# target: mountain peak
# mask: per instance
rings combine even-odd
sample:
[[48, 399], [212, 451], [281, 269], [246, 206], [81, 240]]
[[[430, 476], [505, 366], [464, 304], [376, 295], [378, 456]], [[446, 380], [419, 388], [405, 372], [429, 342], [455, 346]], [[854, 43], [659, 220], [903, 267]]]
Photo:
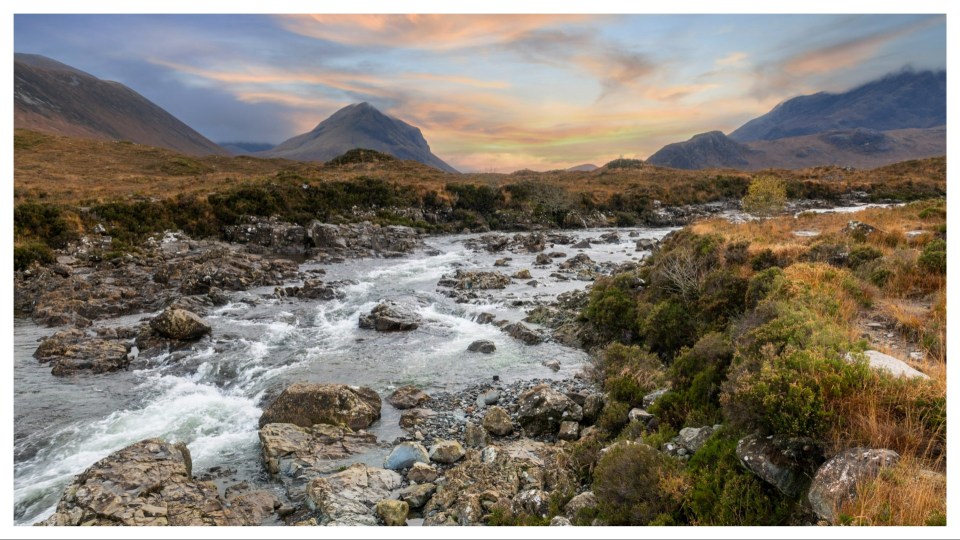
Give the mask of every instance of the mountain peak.
[[360, 148], [376, 150], [404, 160], [414, 160], [447, 172], [458, 172], [431, 152], [429, 145], [418, 128], [380, 111], [368, 102], [362, 102], [345, 106], [320, 123], [310, 132], [292, 138], [260, 155], [308, 161], [325, 161], [341, 155], [350, 150]]

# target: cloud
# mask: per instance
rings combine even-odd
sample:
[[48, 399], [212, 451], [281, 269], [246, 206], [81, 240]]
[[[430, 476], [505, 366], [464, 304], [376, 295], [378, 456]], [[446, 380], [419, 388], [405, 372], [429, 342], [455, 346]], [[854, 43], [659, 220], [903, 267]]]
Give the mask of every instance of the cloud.
[[714, 61], [715, 65], [719, 67], [728, 67], [742, 65], [749, 55], [745, 52], [739, 51], [737, 52], [733, 52]]
[[277, 15], [280, 25], [289, 31], [305, 36], [360, 47], [376, 46], [398, 48], [445, 50], [479, 46], [511, 41], [533, 30], [559, 24], [573, 24], [596, 18], [591, 15], [556, 15], [548, 14], [526, 15], [440, 15], [436, 14], [358, 15], [323, 14], [319, 15]]

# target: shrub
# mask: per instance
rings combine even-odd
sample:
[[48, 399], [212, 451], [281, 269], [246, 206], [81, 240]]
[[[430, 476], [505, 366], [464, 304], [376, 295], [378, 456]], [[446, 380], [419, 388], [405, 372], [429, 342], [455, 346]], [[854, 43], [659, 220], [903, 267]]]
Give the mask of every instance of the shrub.
[[783, 264], [772, 250], [768, 248], [765, 248], [749, 258], [750, 267], [755, 271], [759, 271], [773, 267], [782, 267]]
[[600, 370], [603, 375], [603, 388], [615, 400], [625, 402], [633, 406], [639, 406], [642, 402], [643, 396], [662, 386], [665, 380], [665, 374], [661, 363], [656, 356], [636, 346], [628, 346], [617, 343], [613, 343], [605, 349], [600, 364]]
[[732, 265], [741, 265], [747, 262], [749, 258], [749, 251], [750, 241], [738, 241], [728, 244], [724, 252], [724, 259], [727, 264]]
[[848, 266], [855, 269], [866, 263], [882, 257], [882, 252], [874, 247], [866, 245], [858, 245], [851, 250], [848, 257]]
[[774, 489], [743, 468], [735, 452], [738, 439], [728, 434], [727, 429], [721, 429], [712, 436], [698, 452], [691, 457], [688, 468], [692, 486], [682, 501], [688, 522], [697, 525], [728, 526], [763, 525], [782, 525], [789, 516], [794, 504]]
[[782, 211], [787, 199], [786, 187], [784, 182], [778, 178], [770, 176], [761, 176], [753, 180], [747, 189], [747, 193], [741, 201], [743, 210], [758, 217], [763, 218], [771, 216]]
[[641, 443], [622, 442], [609, 447], [600, 459], [594, 472], [593, 491], [597, 498], [599, 518], [611, 525], [645, 525], [662, 514], [674, 511], [677, 505], [677, 501], [664, 484], [672, 465], [664, 456], [649, 446]]
[[67, 243], [79, 237], [76, 231], [70, 224], [61, 209], [49, 204], [27, 203], [21, 203], [14, 208], [14, 234], [17, 239], [40, 241], [53, 248], [61, 248], [66, 247]]
[[724, 336], [715, 332], [704, 335], [692, 348], [682, 350], [669, 369], [669, 375], [672, 391], [662, 397], [651, 409], [664, 422], [678, 428], [688, 425], [701, 425], [718, 423], [722, 421], [719, 398], [722, 384], [733, 356], [733, 348]]
[[696, 317], [702, 322], [706, 329], [719, 330], [725, 328], [729, 319], [738, 315], [744, 311], [746, 294], [749, 284], [748, 280], [725, 268], [720, 268], [711, 272], [705, 277], [701, 292], [697, 302]]
[[19, 271], [26, 270], [33, 262], [37, 262], [41, 264], [51, 264], [55, 259], [53, 252], [46, 244], [38, 242], [33, 242], [26, 244], [14, 247], [14, 270]]
[[589, 303], [583, 313], [586, 318], [594, 324], [600, 334], [606, 339], [618, 340], [626, 342], [632, 341], [637, 332], [637, 293], [638, 283], [636, 277], [630, 274], [620, 274], [612, 277], [598, 279], [591, 291]]
[[682, 347], [692, 345], [697, 339], [697, 330], [696, 321], [688, 309], [680, 301], [671, 299], [663, 301], [655, 305], [646, 316], [642, 325], [642, 331], [650, 350], [656, 353], [665, 361], [669, 362]]
[[748, 308], [754, 308], [774, 290], [783, 286], [785, 278], [783, 270], [778, 267], [770, 267], [753, 275], [748, 284], [745, 296], [745, 306]]
[[621, 401], [609, 400], [605, 405], [596, 423], [597, 427], [601, 429], [611, 436], [616, 436], [628, 423], [628, 415], [631, 408], [629, 404]]
[[946, 252], [947, 246], [945, 241], [940, 239], [935, 239], [927, 244], [923, 249], [917, 261], [919, 266], [928, 271], [940, 274], [945, 274], [947, 266]]

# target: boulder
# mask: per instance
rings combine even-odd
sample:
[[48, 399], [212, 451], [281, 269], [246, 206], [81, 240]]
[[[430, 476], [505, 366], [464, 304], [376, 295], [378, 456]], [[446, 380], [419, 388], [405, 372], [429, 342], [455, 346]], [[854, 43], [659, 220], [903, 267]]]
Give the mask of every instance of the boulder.
[[410, 331], [417, 329], [421, 321], [420, 317], [408, 306], [391, 301], [385, 301], [374, 307], [369, 314], [361, 315], [359, 321], [360, 328], [374, 330], [381, 332]]
[[[867, 350], [864, 353], [871, 369], [884, 371], [895, 377], [926, 379], [931, 377], [917, 370], [902, 360], [887, 354], [874, 350]], [[852, 355], [847, 354], [847, 359], [853, 359]]]
[[464, 448], [459, 442], [451, 440], [439, 440], [429, 449], [429, 459], [435, 462], [448, 464], [453, 463], [461, 459], [466, 453]]
[[577, 242], [571, 245], [571, 248], [578, 249], [586, 249], [591, 247], [591, 243], [587, 239], [583, 239], [583, 240]]
[[480, 393], [477, 398], [476, 403], [478, 407], [483, 407], [487, 406], [494, 405], [499, 402], [500, 396], [500, 390], [493, 388], [491, 388]]
[[172, 444], [159, 439], [148, 439], [126, 447], [97, 462], [75, 478], [65, 490], [54, 514], [44, 521], [44, 525], [125, 525], [129, 526], [162, 525], [196, 526], [201, 525], [255, 525], [260, 523], [244, 523], [220, 496], [216, 485], [211, 482], [200, 482], [193, 479], [190, 453], [184, 444]]
[[700, 428], [686, 427], [681, 429], [677, 438], [676, 443], [687, 451], [692, 454], [696, 453], [703, 446], [713, 433], [720, 426], [705, 426]]
[[99, 374], [125, 369], [130, 363], [129, 349], [118, 340], [93, 338], [77, 328], [58, 332], [44, 339], [33, 354], [42, 363], [52, 363], [52, 375], [61, 376], [75, 375], [81, 372]]
[[486, 430], [480, 426], [468, 420], [465, 424], [464, 431], [464, 441], [467, 447], [476, 448], [482, 448], [488, 445], [490, 441], [490, 438]]
[[836, 513], [843, 503], [856, 498], [858, 486], [875, 478], [883, 468], [895, 466], [900, 457], [895, 451], [883, 449], [853, 448], [841, 452], [821, 466], [814, 477], [808, 495], [808, 499], [813, 510], [820, 518], [832, 522], [837, 518]]
[[568, 501], [564, 508], [564, 512], [565, 516], [572, 520], [576, 519], [578, 515], [582, 510], [595, 508], [598, 504], [598, 500], [592, 491], [588, 491], [577, 495]]
[[555, 359], [547, 360], [542, 362], [542, 365], [555, 372], [557, 372], [560, 370], [561, 364], [559, 360]]
[[651, 251], [655, 249], [658, 245], [658, 241], [654, 239], [647, 238], [643, 239], [638, 239], [636, 242], [636, 251]]
[[541, 266], [548, 265], [552, 263], [552, 259], [550, 255], [543, 253], [536, 255], [535, 264]]
[[411, 508], [418, 509], [423, 507], [429, 500], [432, 495], [436, 492], [437, 486], [432, 483], [419, 483], [403, 488], [398, 495], [400, 499], [407, 502]]
[[492, 313], [487, 312], [483, 312], [478, 315], [475, 320], [478, 324], [489, 324], [493, 323], [496, 319], [496, 315]]
[[273, 423], [290, 423], [302, 427], [310, 427], [316, 424], [327, 424], [339, 426], [346, 426], [354, 430], [364, 429], [380, 418], [381, 400], [375, 391], [366, 387], [357, 387], [338, 384], [294, 383], [289, 386], [265, 409], [259, 421], [261, 427]]
[[769, 436], [765, 437], [756, 434], [745, 437], [738, 442], [736, 454], [741, 463], [749, 470], [761, 479], [777, 488], [783, 494], [791, 498], [798, 498], [809, 485], [813, 474], [824, 461], [822, 446], [809, 438], [790, 438]]
[[455, 282], [454, 288], [462, 290], [504, 289], [510, 282], [510, 277], [499, 272], [470, 271], [458, 270], [454, 277]]
[[516, 514], [525, 514], [545, 518], [549, 510], [549, 495], [540, 489], [527, 489], [519, 493], [514, 497], [512, 511]]
[[416, 387], [411, 385], [407, 385], [396, 389], [386, 400], [397, 409], [409, 409], [417, 407], [430, 400], [430, 396]]
[[197, 339], [211, 332], [211, 326], [196, 314], [183, 309], [169, 308], [150, 321], [150, 327], [164, 337], [177, 340], [190, 340]]
[[523, 269], [515, 273], [511, 276], [515, 279], [526, 280], [532, 279], [532, 275], [528, 269]]
[[355, 432], [349, 428], [333, 426], [325, 424], [316, 424], [310, 427], [302, 427], [288, 423], [270, 423], [259, 429], [259, 436], [263, 461], [266, 468], [271, 474], [292, 477], [299, 476], [303, 470], [318, 473], [333, 472], [335, 465], [329, 461], [342, 459], [351, 455], [367, 451], [376, 445], [377, 440], [375, 435], [363, 431]]
[[496, 348], [495, 344], [491, 341], [487, 340], [478, 340], [471, 343], [468, 347], [468, 351], [473, 352], [478, 352], [488, 354], [495, 352]]
[[419, 484], [432, 483], [437, 477], [437, 471], [435, 467], [423, 462], [417, 462], [412, 465], [407, 473], [407, 478], [410, 482]]
[[393, 470], [400, 470], [409, 468], [416, 463], [429, 463], [430, 456], [425, 448], [421, 444], [414, 442], [402, 442], [393, 449], [384, 462], [384, 467]]
[[644, 409], [648, 409], [661, 397], [666, 394], [670, 390], [663, 388], [654, 391], [644, 396], [642, 404]]
[[519, 340], [528, 345], [535, 345], [540, 344], [543, 340], [542, 336], [522, 323], [518, 322], [503, 327], [503, 330], [512, 337]]
[[582, 408], [567, 396], [555, 390], [547, 384], [541, 384], [526, 391], [519, 396], [517, 416], [519, 422], [526, 432], [530, 435], [552, 434], [557, 432], [562, 421], [582, 421]]
[[599, 417], [604, 405], [603, 396], [600, 394], [589, 394], [585, 399], [582, 406], [583, 412], [583, 422], [587, 424], [593, 424]]
[[513, 425], [510, 416], [504, 408], [497, 406], [492, 406], [485, 414], [482, 421], [484, 429], [490, 433], [497, 436], [505, 436], [513, 433]]
[[380, 501], [388, 497], [392, 491], [399, 488], [402, 482], [402, 477], [394, 471], [371, 467], [360, 463], [355, 463], [343, 471], [332, 475], [311, 480], [306, 489], [306, 500], [309, 507], [320, 514], [323, 525], [377, 525], [377, 520], [372, 508]]
[[571, 441], [579, 439], [579, 429], [580, 427], [578, 423], [574, 421], [565, 421], [560, 423], [560, 426], [557, 439]]
[[549, 526], [572, 526], [571, 522], [568, 518], [561, 516], [554, 516], [551, 520]]
[[407, 502], [390, 499], [386, 499], [379, 501], [376, 505], [376, 513], [383, 521], [386, 526], [405, 526], [409, 510], [409, 506]]

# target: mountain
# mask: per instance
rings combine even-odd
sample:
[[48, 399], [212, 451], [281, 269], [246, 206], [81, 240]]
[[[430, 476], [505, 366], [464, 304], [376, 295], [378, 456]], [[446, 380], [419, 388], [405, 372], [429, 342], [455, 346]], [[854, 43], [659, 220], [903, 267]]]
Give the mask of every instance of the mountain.
[[598, 169], [599, 167], [593, 164], [583, 164], [575, 166], [565, 169], [565, 170], [569, 172], [590, 172]]
[[268, 143], [240, 142], [222, 142], [217, 145], [234, 155], [251, 155], [255, 153], [267, 151], [274, 148], [275, 145]]
[[136, 92], [117, 82], [103, 80], [67, 65], [40, 55], [16, 53], [14, 67], [14, 114], [15, 128], [23, 128], [58, 135], [105, 140], [126, 140], [146, 145], [161, 147], [192, 155], [226, 155], [226, 151]]
[[840, 94], [822, 93], [788, 99], [766, 114], [750, 121], [731, 133], [730, 138], [739, 142], [777, 139], [846, 129], [863, 128], [881, 131], [910, 128], [929, 128], [946, 124], [946, 71], [926, 71], [920, 72], [906, 71], [881, 78]]
[[655, 165], [683, 169], [722, 168], [741, 168], [750, 164], [747, 158], [752, 151], [746, 146], [737, 142], [718, 131], [712, 131], [696, 135], [686, 141], [667, 145], [649, 157], [646, 162]]
[[355, 148], [371, 149], [386, 153], [403, 160], [413, 160], [447, 172], [458, 172], [432, 153], [419, 128], [382, 113], [371, 105], [365, 102], [344, 107], [319, 124], [310, 132], [296, 136], [267, 151], [258, 153], [258, 156], [285, 158], [304, 161], [326, 161]]
[[911, 159], [941, 156], [945, 154], [946, 127], [881, 131], [864, 129], [840, 130], [768, 141], [755, 141], [740, 143], [717, 131], [698, 135], [685, 142], [670, 144], [648, 158], [647, 163], [660, 166], [681, 169], [728, 168], [747, 170], [774, 168], [796, 169], [828, 165], [850, 166], [860, 168], [872, 168]]
[[684, 142], [669, 144], [648, 158], [647, 163], [673, 168], [696, 169], [719, 167], [752, 170], [767, 168], [799, 168], [832, 165], [872, 168], [904, 160], [940, 156], [946, 154], [946, 72], [921, 72], [905, 71], [890, 75], [840, 94], [820, 93], [787, 100], [766, 114], [750, 121], [728, 135], [715, 131], [699, 134]]

